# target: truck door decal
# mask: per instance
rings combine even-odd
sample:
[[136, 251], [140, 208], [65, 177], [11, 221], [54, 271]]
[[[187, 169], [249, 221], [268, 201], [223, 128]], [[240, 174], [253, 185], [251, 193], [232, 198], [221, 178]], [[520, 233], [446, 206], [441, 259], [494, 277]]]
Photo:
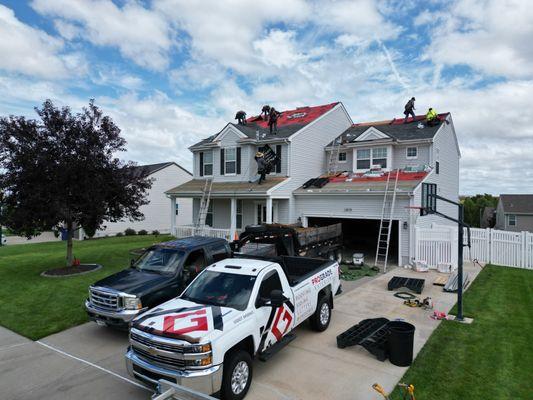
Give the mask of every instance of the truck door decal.
[[[270, 332], [278, 342], [288, 330], [294, 317], [294, 305], [289, 301], [280, 307], [271, 309], [268, 321], [264, 328], [262, 326], [260, 329], [261, 340], [258, 349], [259, 352], [266, 350], [272, 343], [266, 343]], [[284, 325], [279, 322], [286, 322], [286, 326], [283, 326], [283, 332], [278, 326]], [[280, 320], [282, 314], [284, 314], [282, 319]]]
[[278, 308], [274, 322], [272, 328], [272, 332], [275, 337], [279, 341], [288, 330], [293, 319], [293, 316], [289, 309], [284, 306]]

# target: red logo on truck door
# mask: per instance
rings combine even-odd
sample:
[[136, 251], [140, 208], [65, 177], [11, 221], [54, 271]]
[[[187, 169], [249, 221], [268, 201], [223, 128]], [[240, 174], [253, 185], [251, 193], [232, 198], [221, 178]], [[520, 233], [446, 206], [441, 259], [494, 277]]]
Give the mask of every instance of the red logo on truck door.
[[278, 309], [273, 325], [271, 329], [272, 333], [276, 338], [278, 342], [288, 330], [293, 319], [293, 317], [289, 309], [284, 306], [283, 306]]
[[181, 335], [197, 331], [209, 331], [209, 324], [206, 309], [201, 309], [196, 311], [166, 316], [164, 318], [163, 331], [175, 334]]

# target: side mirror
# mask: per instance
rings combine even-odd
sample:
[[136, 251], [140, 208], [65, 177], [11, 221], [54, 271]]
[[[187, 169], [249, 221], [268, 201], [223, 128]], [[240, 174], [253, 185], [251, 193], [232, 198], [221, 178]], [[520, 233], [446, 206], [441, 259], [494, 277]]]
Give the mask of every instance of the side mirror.
[[270, 305], [273, 307], [280, 307], [289, 300], [289, 299], [284, 296], [282, 291], [278, 289], [276, 289], [271, 291], [270, 298]]
[[135, 262], [134, 258], [133, 260], [132, 258], [130, 261], [130, 267], [133, 267]]

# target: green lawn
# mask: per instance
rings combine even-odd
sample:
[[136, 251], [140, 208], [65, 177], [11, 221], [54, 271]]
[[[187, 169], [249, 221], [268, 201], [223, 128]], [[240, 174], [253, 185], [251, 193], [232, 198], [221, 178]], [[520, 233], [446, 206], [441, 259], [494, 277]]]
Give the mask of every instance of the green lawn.
[[64, 266], [66, 242], [59, 242], [19, 245], [0, 247], [0, 324], [31, 339], [35, 340], [78, 324], [88, 321], [83, 307], [83, 303], [88, 294], [88, 286], [94, 282], [127, 267], [131, 258], [129, 251], [138, 248], [169, 239], [169, 236], [153, 236], [149, 235], [91, 240], [74, 243], [74, 255], [84, 263], [95, 263], [102, 264], [103, 268], [95, 272], [75, 277], [61, 278], [44, 278], [39, 275], [43, 270]]
[[[531, 399], [533, 392], [533, 271], [493, 266], [487, 266], [480, 274], [465, 295], [465, 315], [474, 317], [473, 325], [466, 325], [450, 321], [443, 321], [433, 334], [401, 381], [414, 384], [416, 398], [423, 400], [446, 400], [467, 399], [472, 400], [503, 399]], [[401, 399], [400, 391], [396, 389], [391, 399]]]

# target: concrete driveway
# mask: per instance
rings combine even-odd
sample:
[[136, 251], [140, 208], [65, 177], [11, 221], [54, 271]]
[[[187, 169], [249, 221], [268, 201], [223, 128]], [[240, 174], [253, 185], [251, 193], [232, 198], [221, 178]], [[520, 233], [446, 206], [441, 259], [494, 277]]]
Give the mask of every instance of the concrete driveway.
[[[426, 282], [422, 297], [431, 296], [435, 303], [435, 309], [448, 312], [456, 301], [456, 295], [443, 292], [441, 287], [432, 285], [437, 272], [418, 273], [401, 269], [396, 269], [367, 281], [351, 290], [337, 298], [331, 324], [327, 331], [320, 333], [312, 332], [306, 325], [296, 329], [297, 339], [266, 363], [256, 362], [254, 366], [254, 379], [247, 399], [254, 400], [327, 399], [380, 399], [379, 395], [370, 388], [373, 383], [378, 382], [388, 391], [392, 390], [407, 369], [395, 366], [387, 361], [381, 362], [360, 346], [343, 349], [336, 348], [336, 336], [361, 320], [367, 318], [385, 317], [390, 319], [401, 318], [416, 325], [415, 340], [416, 355], [440, 322], [429, 319], [430, 311], [403, 306], [402, 301], [386, 290], [386, 283], [395, 275], [425, 278]], [[127, 345], [127, 334], [88, 323], [48, 337], [38, 342], [33, 342], [0, 328], [0, 391], [2, 399], [107, 399], [149, 399], [151, 392], [138, 383], [130, 379], [125, 370], [123, 355]], [[468, 265], [464, 268], [474, 276], [479, 272], [476, 266]]]

